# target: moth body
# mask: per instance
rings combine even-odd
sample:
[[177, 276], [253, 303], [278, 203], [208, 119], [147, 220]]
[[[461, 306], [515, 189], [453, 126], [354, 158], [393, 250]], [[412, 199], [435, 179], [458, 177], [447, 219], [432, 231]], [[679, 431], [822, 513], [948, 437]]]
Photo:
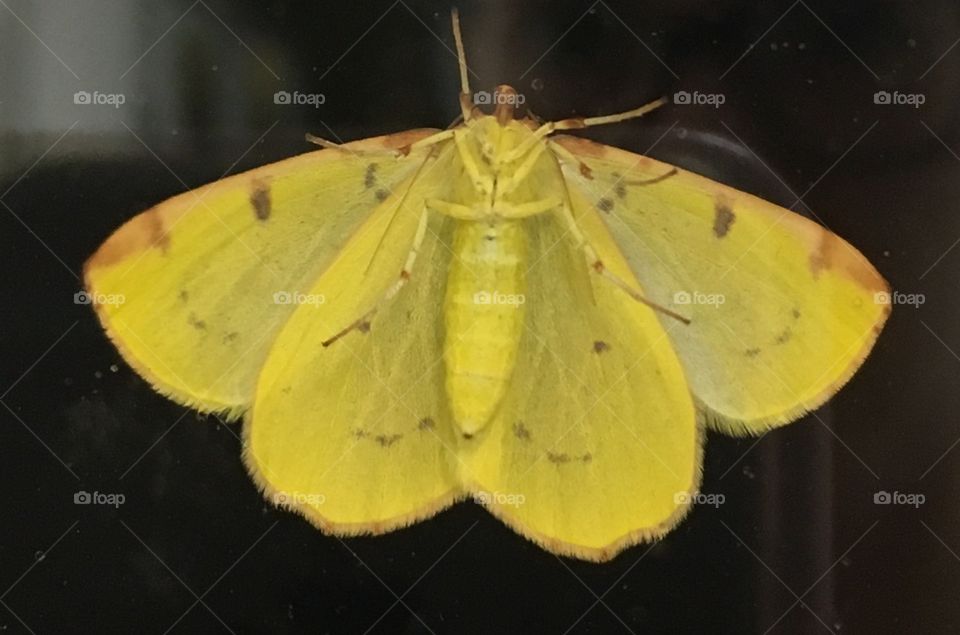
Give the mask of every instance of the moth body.
[[455, 255], [448, 274], [444, 313], [446, 338], [445, 344], [446, 388], [453, 415], [463, 435], [471, 436], [486, 425], [505, 394], [514, 367], [522, 330], [525, 294], [526, 242], [525, 230], [520, 220], [490, 220], [486, 221], [460, 221], [454, 233], [453, 251]]
[[[485, 427], [493, 417], [509, 386], [523, 332], [528, 242], [526, 218], [558, 209], [560, 198], [542, 199], [541, 191], [548, 188], [534, 185], [529, 176], [549, 159], [541, 140], [531, 143], [531, 125], [512, 119], [512, 110], [509, 115], [479, 116], [469, 125], [455, 131], [456, 163], [460, 175], [453, 184], [450, 201], [433, 201], [433, 209], [458, 220], [451, 248], [454, 255], [448, 274], [444, 309], [445, 339], [446, 391], [453, 417], [462, 435], [469, 438]], [[508, 87], [500, 87], [500, 91], [513, 91]]]

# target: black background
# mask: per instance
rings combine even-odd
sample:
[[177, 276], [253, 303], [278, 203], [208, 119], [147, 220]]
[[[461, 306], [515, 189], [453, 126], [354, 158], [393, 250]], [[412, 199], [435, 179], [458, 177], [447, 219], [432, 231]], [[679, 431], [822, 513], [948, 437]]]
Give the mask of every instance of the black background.
[[[610, 113], [683, 90], [725, 95], [723, 106], [671, 105], [642, 120], [590, 131], [586, 136], [683, 166], [790, 207], [810, 213], [858, 247], [903, 294], [923, 294], [923, 306], [898, 305], [867, 363], [844, 390], [817, 413], [756, 440], [709, 435], [702, 491], [726, 497], [720, 507], [700, 506], [663, 542], [635, 547], [602, 566], [557, 558], [519, 537], [473, 503], [462, 503], [428, 521], [382, 537], [339, 540], [264, 502], [241, 464], [237, 428], [179, 407], [156, 394], [124, 364], [103, 334], [90, 307], [73, 303], [82, 262], [120, 223], [156, 202], [219, 177], [305, 151], [304, 132], [347, 140], [423, 126], [445, 127], [457, 114], [457, 75], [447, 2], [110, 2], [6, 0], [0, 8], [0, 256], [3, 266], [0, 489], [5, 512], [0, 528], [0, 628], [12, 633], [125, 632], [198, 632], [521, 632], [940, 633], [960, 629], [960, 481], [957, 292], [960, 174], [960, 45], [960, 7], [951, 2], [552, 2], [460, 2], [475, 90], [512, 83], [541, 118]], [[321, 108], [273, 104], [275, 90], [325, 94]], [[125, 94], [122, 107], [73, 104], [77, 90]], [[124, 494], [122, 506], [74, 505], [75, 491]], [[924, 495], [921, 506], [873, 504], [880, 490]], [[878, 90], [924, 95], [923, 106], [874, 103]]]

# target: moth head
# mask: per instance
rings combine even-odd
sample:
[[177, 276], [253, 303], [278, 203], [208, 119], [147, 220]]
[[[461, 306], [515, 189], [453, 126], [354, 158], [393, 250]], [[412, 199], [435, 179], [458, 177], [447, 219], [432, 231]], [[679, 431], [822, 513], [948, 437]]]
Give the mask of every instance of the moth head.
[[515, 89], [508, 85], [504, 84], [498, 86], [494, 94], [496, 98], [494, 111], [493, 115], [501, 126], [507, 126], [514, 118], [515, 112], [515, 108], [520, 98]]

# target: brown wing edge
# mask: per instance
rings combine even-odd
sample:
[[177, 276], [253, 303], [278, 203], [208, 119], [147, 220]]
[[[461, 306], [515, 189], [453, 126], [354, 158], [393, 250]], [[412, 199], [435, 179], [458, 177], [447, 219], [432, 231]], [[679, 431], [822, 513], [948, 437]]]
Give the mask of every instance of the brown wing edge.
[[[481, 497], [478, 503], [485, 507], [488, 511], [515, 532], [553, 554], [596, 563], [609, 562], [627, 549], [642, 543], [649, 543], [661, 540], [684, 520], [691, 510], [693, 500], [702, 485], [704, 448], [706, 437], [703, 425], [698, 420], [694, 439], [695, 447], [691, 484], [685, 502], [678, 505], [671, 514], [655, 526], [638, 528], [613, 540], [603, 547], [588, 547], [568, 542], [547, 534], [529, 529], [515, 516], [511, 513], [509, 505], [496, 502], [496, 497], [490, 495]], [[470, 495], [491, 493], [476, 484], [467, 484]]]
[[[815, 396], [784, 412], [751, 422], [751, 428], [744, 421], [728, 417], [714, 410], [694, 396], [694, 400], [703, 422], [708, 428], [739, 437], [760, 435], [771, 429], [785, 425], [822, 406], [850, 380], [863, 364], [874, 346], [892, 310], [892, 304], [885, 304], [878, 319], [862, 337], [863, 341], [859, 352], [839, 376]], [[788, 210], [783, 220], [808, 240], [812, 259], [833, 270], [843, 272], [846, 277], [866, 290], [876, 293], [890, 293], [890, 286], [868, 259], [847, 241], [813, 221]], [[560, 135], [551, 139], [574, 155], [612, 161], [621, 161], [660, 173], [675, 169], [705, 191], [730, 190], [739, 199], [758, 204], [757, 208], [764, 211], [771, 208], [784, 209], [763, 199], [669, 164], [641, 155], [579, 137]]]
[[289, 168], [291, 164], [307, 160], [321, 162], [338, 159], [344, 152], [385, 151], [394, 151], [435, 133], [435, 129], [415, 129], [398, 133], [364, 139], [348, 143], [339, 148], [326, 148], [304, 153], [218, 180], [208, 184], [167, 199], [130, 219], [108, 237], [84, 265], [85, 278], [88, 270], [112, 264], [140, 251], [154, 247], [163, 248], [168, 240], [167, 232], [172, 213], [189, 210], [193, 197], [210, 189], [245, 183]]
[[745, 422], [718, 413], [694, 396], [695, 403], [705, 425], [714, 430], [736, 437], [761, 436], [768, 431], [788, 424], [819, 408], [843, 388], [863, 365], [873, 348], [890, 314], [892, 305], [887, 304], [879, 318], [862, 337], [863, 341], [857, 354], [838, 377], [812, 398], [798, 403], [795, 407], [778, 414], [759, 419], [747, 426]]
[[[131, 218], [112, 233], [83, 265], [83, 286], [95, 300], [98, 293], [91, 276], [95, 269], [113, 264], [141, 251], [156, 247], [163, 249], [167, 242], [167, 218], [163, 211], [178, 208], [169, 204], [180, 199], [181, 203], [195, 194], [212, 187], [221, 187], [225, 184], [242, 183], [307, 157], [319, 161], [334, 160], [344, 152], [363, 151], [397, 150], [438, 131], [435, 129], [423, 128], [363, 139], [345, 144], [340, 148], [327, 148], [302, 154], [225, 178], [168, 199]], [[211, 406], [161, 380], [133, 355], [113, 328], [105, 307], [93, 301], [94, 309], [103, 329], [126, 363], [156, 391], [171, 400], [200, 412], [223, 415], [227, 421], [237, 421], [249, 407], [250, 403], [217, 403]]]
[[243, 427], [243, 444], [242, 459], [248, 473], [263, 496], [274, 505], [301, 515], [312, 525], [328, 536], [349, 537], [368, 535], [380, 535], [409, 526], [420, 521], [430, 518], [464, 498], [466, 494], [462, 488], [456, 486], [437, 498], [425, 502], [419, 507], [405, 514], [393, 517], [365, 523], [344, 523], [331, 520], [310, 505], [291, 501], [277, 502], [277, 495], [283, 493], [272, 485], [259, 467], [257, 458], [251, 449], [251, 438], [253, 408], [247, 412]]

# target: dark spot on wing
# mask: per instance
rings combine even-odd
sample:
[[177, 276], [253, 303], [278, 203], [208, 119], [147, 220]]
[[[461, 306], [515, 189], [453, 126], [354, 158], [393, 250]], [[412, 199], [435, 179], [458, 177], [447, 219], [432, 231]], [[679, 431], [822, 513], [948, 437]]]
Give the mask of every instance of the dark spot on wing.
[[752, 358], [757, 356], [761, 352], [761, 348], [750, 348], [745, 351], [745, 355], [748, 357]]
[[232, 332], [225, 333], [222, 338], [222, 342], [226, 344], [231, 343], [237, 340], [239, 336], [239, 333], [235, 331], [230, 331]]
[[[146, 230], [149, 234], [149, 245], [152, 247], [159, 246], [162, 254], [166, 255], [170, 245], [170, 234], [167, 230], [161, 217], [154, 207], [154, 211], [142, 214], [144, 221], [148, 226]], [[140, 223], [138, 222], [133, 225], [135, 233], [139, 229]], [[104, 257], [109, 261], [109, 256]]]
[[496, 240], [496, 236], [491, 234], [485, 234], [484, 236], [485, 240], [489, 241], [493, 241]]
[[385, 201], [389, 196], [389, 191], [383, 188], [378, 188], [375, 192], [375, 196], [378, 201], [381, 202]]
[[622, 173], [614, 171], [609, 174], [615, 181], [615, 193], [617, 197], [621, 199], [625, 197], [626, 191], [624, 184], [622, 182]]
[[598, 200], [597, 204], [597, 208], [602, 212], [609, 213], [614, 207], [614, 203], [609, 197], [603, 197]]
[[779, 334], [775, 339], [776, 344], [782, 345], [788, 342], [792, 337], [792, 331], [788, 326], [784, 331]]
[[369, 321], [364, 320], [357, 325], [357, 330], [360, 332], [365, 334], [369, 332], [371, 328], [371, 325]]
[[434, 420], [430, 417], [426, 417], [421, 419], [418, 423], [418, 430], [429, 430], [435, 428], [435, 424]]
[[470, 440], [473, 439], [474, 435], [469, 433], [462, 433], [462, 437], [466, 440]]
[[189, 325], [198, 330], [206, 330], [207, 326], [204, 320], [198, 319], [195, 313], [190, 313], [187, 318], [187, 321]]
[[598, 340], [593, 343], [593, 351], [598, 354], [600, 354], [610, 350], [610, 346], [606, 341]]
[[816, 251], [809, 256], [809, 266], [814, 278], [817, 279], [822, 271], [832, 269], [834, 265], [835, 255], [839, 241], [837, 237], [829, 231], [821, 228], [821, 237]]
[[801, 315], [799, 309], [795, 308], [793, 309], [792, 310], [792, 317], [795, 319], [799, 319]]
[[187, 291], [185, 290], [181, 290], [178, 295], [179, 298], [181, 302], [185, 303], [189, 300], [189, 295]]
[[588, 453], [583, 454], [580, 458], [581, 462], [586, 463], [588, 463], [592, 461], [592, 454], [588, 452]]
[[397, 433], [389, 435], [377, 435], [374, 439], [380, 446], [385, 448], [391, 446], [399, 440], [404, 435]]
[[556, 464], [562, 464], [567, 463], [571, 460], [568, 454], [564, 453], [555, 453], [551, 451], [547, 451], [547, 457], [550, 462]]
[[364, 177], [364, 185], [365, 189], [369, 189], [373, 187], [376, 183], [376, 173], [378, 166], [375, 162], [367, 165]]
[[525, 441], [529, 441], [531, 438], [531, 434], [522, 421], [517, 421], [513, 426], [513, 432], [515, 437], [521, 440]]
[[357, 440], [362, 439], [368, 436], [368, 434], [365, 430], [358, 428], [353, 431], [353, 435]]
[[261, 221], [265, 221], [271, 216], [271, 199], [269, 186], [255, 181], [253, 190], [250, 196], [250, 202], [253, 208], [256, 218]]
[[730, 206], [723, 199], [718, 199], [715, 204], [715, 215], [713, 227], [713, 233], [718, 238], [723, 238], [728, 234], [732, 225], [736, 218]]

